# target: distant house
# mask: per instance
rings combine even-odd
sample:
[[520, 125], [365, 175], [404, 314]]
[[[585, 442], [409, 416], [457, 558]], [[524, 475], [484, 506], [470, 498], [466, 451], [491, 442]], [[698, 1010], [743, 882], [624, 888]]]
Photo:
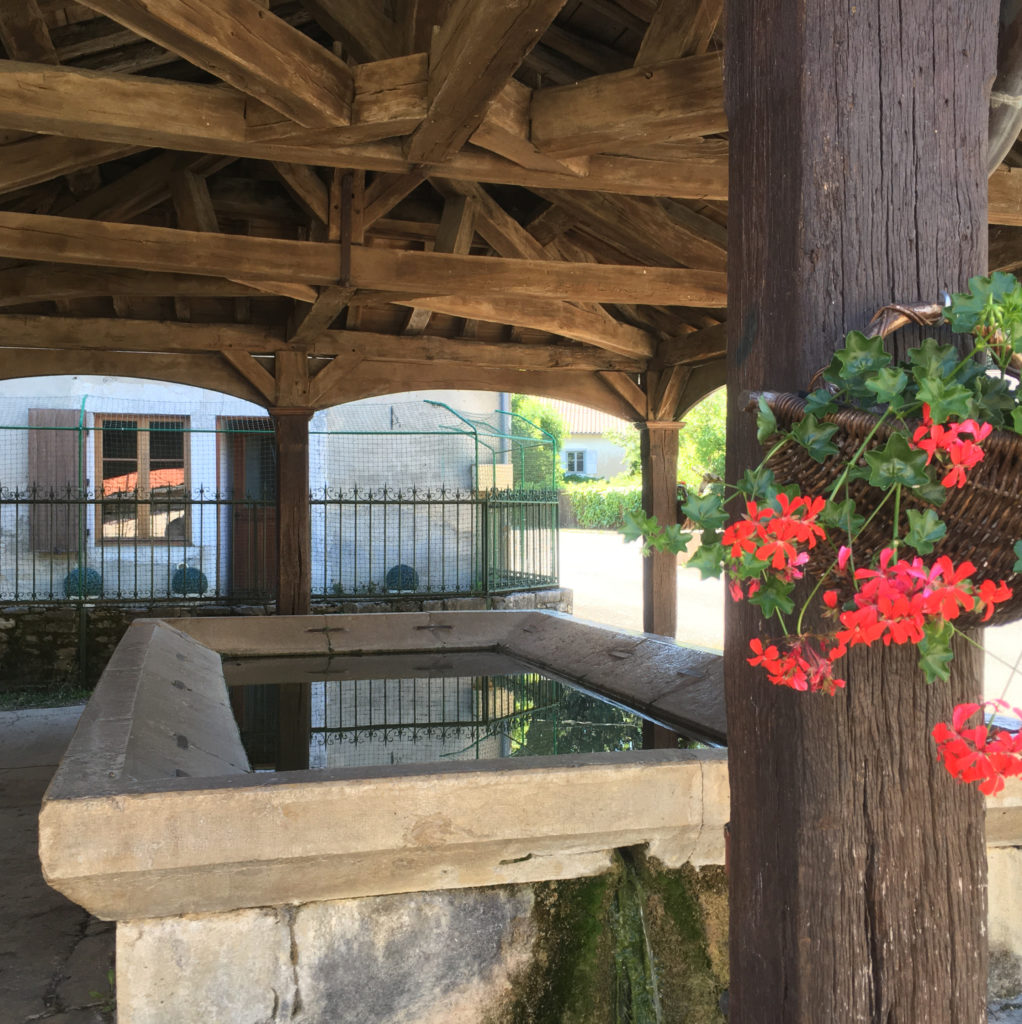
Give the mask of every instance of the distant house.
[[610, 478], [628, 471], [625, 449], [604, 437], [607, 432], [628, 430], [632, 425], [627, 421], [583, 406], [561, 401], [550, 400], [548, 404], [561, 416], [567, 427], [560, 455], [561, 465], [565, 473], [576, 474], [597, 478]]

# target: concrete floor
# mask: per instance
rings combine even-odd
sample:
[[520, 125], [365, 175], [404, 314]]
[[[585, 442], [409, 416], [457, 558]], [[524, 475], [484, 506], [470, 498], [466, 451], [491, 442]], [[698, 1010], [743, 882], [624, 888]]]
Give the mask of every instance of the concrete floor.
[[113, 1019], [104, 1005], [111, 995], [108, 973], [113, 964], [114, 924], [101, 922], [48, 887], [43, 880], [37, 854], [37, 818], [42, 795], [73, 732], [82, 708], [76, 707], [0, 713], [0, 923], [0, 1021], [11, 1024], [45, 1021], [49, 1024], [96, 1024]]

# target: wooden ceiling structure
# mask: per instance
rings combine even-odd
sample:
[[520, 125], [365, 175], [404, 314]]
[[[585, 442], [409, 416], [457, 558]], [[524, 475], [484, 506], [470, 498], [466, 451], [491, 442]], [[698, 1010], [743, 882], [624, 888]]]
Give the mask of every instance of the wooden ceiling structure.
[[[117, 374], [202, 384], [272, 407], [318, 408], [361, 397], [432, 387], [526, 391], [571, 399], [634, 421], [668, 421], [723, 380], [728, 146], [723, 103], [722, 0], [4, 0], [0, 11], [0, 332], [0, 377], [60, 372]], [[1004, 165], [991, 178], [992, 251], [997, 265], [1017, 266], [1022, 209], [1022, 173]]]

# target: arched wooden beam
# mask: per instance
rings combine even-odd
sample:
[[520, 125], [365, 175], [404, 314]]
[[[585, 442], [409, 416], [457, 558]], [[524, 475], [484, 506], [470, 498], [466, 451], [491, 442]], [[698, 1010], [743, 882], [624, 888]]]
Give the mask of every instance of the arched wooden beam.
[[727, 363], [725, 358], [712, 362], [703, 364], [694, 368], [679, 400], [676, 418], [683, 419], [685, 414], [696, 404], [712, 393], [726, 384]]
[[266, 407], [266, 399], [217, 354], [203, 353], [173, 354], [109, 352], [63, 350], [57, 353], [51, 350], [27, 350], [5, 349], [0, 364], [0, 380], [59, 374], [92, 374], [131, 377], [204, 387]]

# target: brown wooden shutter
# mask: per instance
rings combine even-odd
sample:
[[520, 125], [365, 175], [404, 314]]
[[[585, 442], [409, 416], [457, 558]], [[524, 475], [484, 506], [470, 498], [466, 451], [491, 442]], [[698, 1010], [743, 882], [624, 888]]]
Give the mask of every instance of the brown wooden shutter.
[[84, 466], [78, 463], [84, 456], [78, 429], [52, 429], [57, 428], [78, 428], [81, 413], [77, 410], [29, 409], [29, 427], [50, 429], [28, 429], [29, 476], [28, 481], [29, 495], [38, 501], [30, 506], [30, 541], [33, 551], [64, 552], [77, 550], [79, 534], [79, 515], [85, 516], [85, 508], [78, 503], [84, 482]]

